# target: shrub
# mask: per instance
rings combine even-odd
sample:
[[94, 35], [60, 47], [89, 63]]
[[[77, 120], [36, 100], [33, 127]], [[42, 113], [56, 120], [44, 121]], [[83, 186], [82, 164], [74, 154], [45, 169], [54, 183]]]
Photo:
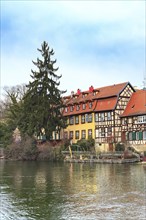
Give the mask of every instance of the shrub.
[[77, 141], [77, 144], [83, 148], [85, 149], [83, 150], [90, 150], [94, 147], [95, 143], [95, 140], [92, 138], [90, 138], [86, 140], [85, 139], [81, 139]]
[[115, 151], [124, 151], [125, 149], [125, 145], [124, 144], [119, 142], [120, 143], [117, 143], [115, 147]]
[[5, 156], [6, 158], [10, 158], [18, 160], [36, 160], [38, 153], [38, 149], [36, 143], [36, 142], [33, 138], [27, 137], [23, 137], [21, 142], [15, 143], [14, 142], [7, 146], [5, 150]]
[[38, 149], [39, 153], [37, 159], [38, 160], [47, 160], [52, 161], [61, 160], [63, 159], [63, 155], [61, 153], [61, 148], [62, 150], [61, 146], [57, 146], [55, 147], [50, 144], [52, 143], [47, 142], [46, 143], [39, 145], [38, 144]]

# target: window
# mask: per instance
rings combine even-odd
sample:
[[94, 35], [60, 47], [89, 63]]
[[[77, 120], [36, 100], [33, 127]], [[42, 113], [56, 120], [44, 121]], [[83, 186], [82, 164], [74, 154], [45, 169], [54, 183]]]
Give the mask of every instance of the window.
[[81, 115], [81, 123], [85, 123], [85, 115]]
[[128, 122], [129, 124], [132, 123], [132, 118], [128, 118]]
[[66, 113], [68, 110], [66, 106], [65, 111]]
[[79, 112], [80, 107], [78, 104], [76, 107], [77, 112], [78, 110]]
[[139, 132], [136, 132], [136, 140], [139, 140]]
[[100, 113], [100, 121], [104, 121], [104, 113]]
[[132, 138], [132, 132], [129, 132], [128, 138], [131, 142]]
[[86, 114], [85, 117], [85, 122], [88, 122], [88, 114]]
[[79, 116], [75, 116], [75, 124], [79, 124]]
[[75, 138], [78, 139], [79, 139], [79, 130], [75, 131]]
[[127, 118], [123, 118], [125, 119], [122, 119], [122, 125], [126, 125], [127, 123]]
[[86, 130], [82, 130], [81, 135], [83, 136], [80, 138], [85, 139], [86, 139]]
[[92, 137], [92, 129], [88, 129], [88, 138], [91, 137]]
[[99, 117], [98, 113], [95, 113], [95, 122], [98, 122], [99, 118]]
[[107, 130], [107, 135], [108, 137], [112, 136], [112, 127], [108, 127]]
[[146, 140], [146, 130], [144, 131], [143, 132], [143, 140]]
[[107, 120], [111, 120], [112, 118], [111, 112], [108, 112], [107, 115]]
[[92, 122], [92, 114], [88, 114], [88, 122]]
[[70, 106], [70, 110], [72, 113], [73, 109], [73, 106]]
[[101, 128], [101, 137], [105, 137], [105, 128]]
[[74, 116], [71, 116], [69, 119], [69, 124], [72, 125], [74, 124]]
[[70, 139], [73, 139], [73, 131], [70, 131], [69, 134]]
[[83, 102], [82, 109], [84, 110], [86, 108], [86, 104], [84, 103]]
[[89, 109], [93, 108], [92, 107], [92, 102], [89, 102]]
[[142, 115], [144, 116], [138, 116], [137, 121], [137, 123], [140, 123], [138, 124], [142, 123], [146, 123], [146, 115]]
[[67, 139], [68, 139], [68, 132], [64, 132], [64, 138]]

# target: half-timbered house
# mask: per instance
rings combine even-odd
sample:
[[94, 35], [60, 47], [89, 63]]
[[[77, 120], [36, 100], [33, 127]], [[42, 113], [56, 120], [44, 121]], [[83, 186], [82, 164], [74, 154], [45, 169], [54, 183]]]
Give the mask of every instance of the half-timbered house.
[[125, 110], [121, 116], [122, 122], [122, 141], [127, 143], [127, 146], [131, 146], [140, 151], [146, 151], [146, 90], [137, 90], [136, 92], [132, 94], [132, 96], [125, 109]]
[[135, 90], [134, 89], [129, 82], [125, 82], [127, 83], [123, 83], [109, 86], [103, 87], [99, 89], [99, 93], [92, 99], [97, 101], [96, 106], [94, 110], [95, 118], [95, 143], [96, 147], [103, 151], [108, 151], [108, 150], [112, 151], [114, 148], [114, 144], [120, 142], [121, 142], [121, 122], [120, 115], [123, 113], [132, 94]]
[[71, 139], [74, 144], [80, 139], [87, 139], [91, 137], [95, 139], [96, 147], [100, 149], [105, 151], [109, 150], [113, 150], [113, 143], [120, 142], [121, 140], [121, 121], [120, 116], [123, 112], [132, 94], [135, 90], [134, 89], [129, 82], [125, 82], [127, 83], [122, 83], [118, 84], [94, 89], [92, 85], [89, 90], [81, 92], [81, 90], [77, 90], [77, 92], [70, 95], [71, 96], [64, 97], [66, 107], [65, 107], [63, 115], [67, 117], [68, 121], [68, 125], [64, 132], [64, 138]]

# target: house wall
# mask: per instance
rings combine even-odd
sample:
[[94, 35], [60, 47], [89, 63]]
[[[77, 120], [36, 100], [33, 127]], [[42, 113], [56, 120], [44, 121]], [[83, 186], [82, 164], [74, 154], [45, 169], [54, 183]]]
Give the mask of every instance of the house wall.
[[[112, 111], [104, 112], [106, 111], [99, 112], [99, 120], [95, 122], [95, 145], [99, 150], [104, 151], [114, 150], [115, 146], [114, 142], [115, 143], [121, 142], [122, 137], [121, 139], [122, 134], [121, 131], [122, 131], [121, 126], [121, 120], [120, 116], [124, 111], [131, 96], [134, 91], [129, 84], [125, 88], [117, 98], [117, 103], [114, 110]], [[108, 112], [112, 113], [111, 114], [111, 118], [109, 121], [107, 116]], [[101, 130], [105, 130], [105, 134], [103, 135], [101, 134]], [[101, 120], [101, 115], [103, 115], [104, 113], [104, 121]], [[111, 134], [108, 134], [108, 130], [111, 129]]]
[[[83, 139], [88, 139], [88, 134], [89, 130], [92, 130], [92, 138], [95, 138], [95, 126], [94, 117], [94, 113], [89, 113], [89, 114], [73, 115], [74, 119], [74, 123], [71, 125], [70, 126], [69, 119], [68, 120], [68, 125], [66, 129], [64, 129], [64, 138], [68, 138], [72, 140], [72, 143], [76, 143], [78, 140], [82, 138], [82, 131], [85, 131], [86, 135], [87, 136]], [[86, 118], [86, 115], [88, 115], [91, 114], [92, 116], [92, 122], [88, 122]], [[85, 116], [85, 123], [82, 123], [81, 119], [82, 115]], [[79, 116], [77, 117], [79, 117], [79, 122], [77, 123], [75, 123], [75, 117]], [[79, 136], [77, 139], [76, 134], [77, 130], [79, 132]], [[70, 132], [73, 132], [73, 137], [70, 137]]]
[[146, 119], [146, 115], [142, 115], [140, 116], [136, 116], [126, 117], [122, 118], [122, 132], [124, 132], [125, 136], [125, 141], [127, 146], [131, 146], [140, 151], [146, 150], [146, 120], [141, 121], [139, 119], [140, 117], [144, 117]]

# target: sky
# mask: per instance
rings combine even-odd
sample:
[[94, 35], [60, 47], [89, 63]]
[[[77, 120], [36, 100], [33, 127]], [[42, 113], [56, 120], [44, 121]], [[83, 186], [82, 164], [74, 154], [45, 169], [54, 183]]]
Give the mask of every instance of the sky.
[[42, 58], [36, 48], [41, 48], [41, 44], [46, 41], [51, 49], [53, 49], [55, 53], [52, 59], [57, 59], [56, 67], [59, 67], [58, 75], [62, 74], [60, 81], [60, 90], [67, 90], [67, 96], [73, 91], [76, 92], [78, 88], [82, 91], [87, 90], [92, 84], [95, 88], [125, 82], [130, 82], [134, 87], [143, 88], [143, 82], [146, 75], [146, 21], [146, 0], [111, 0], [65, 1], [60, 0], [56, 1], [30, 0], [0, 0], [1, 17], [0, 28], [0, 80], [1, 96], [2, 98], [4, 86], [14, 86], [24, 84], [28, 84], [31, 79], [31, 69], [34, 71], [35, 67], [31, 60], [36, 61], [37, 57]]

